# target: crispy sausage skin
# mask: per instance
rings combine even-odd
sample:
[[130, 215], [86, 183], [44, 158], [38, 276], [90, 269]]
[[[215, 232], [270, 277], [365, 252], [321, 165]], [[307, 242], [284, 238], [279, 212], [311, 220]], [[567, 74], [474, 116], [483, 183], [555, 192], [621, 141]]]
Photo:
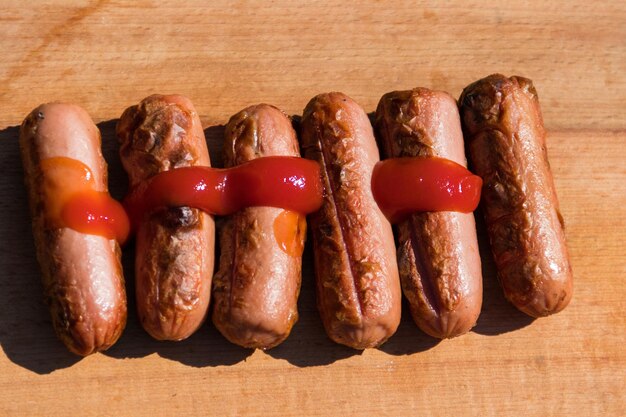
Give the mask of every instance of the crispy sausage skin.
[[43, 185], [45, 181], [40, 162], [46, 158], [63, 157], [78, 160], [91, 169], [96, 191], [107, 191], [107, 166], [100, 149], [101, 143], [99, 131], [87, 113], [80, 107], [71, 104], [52, 103], [39, 106], [26, 117], [20, 128], [20, 145], [26, 184], [28, 189], [37, 257], [41, 267], [45, 297], [50, 309], [55, 332], [71, 352], [83, 356], [107, 349], [118, 340], [126, 324], [127, 310], [125, 287], [120, 257], [121, 251], [117, 241], [100, 236], [84, 234], [72, 229], [52, 227], [46, 217], [48, 203], [44, 197]]
[[325, 190], [323, 207], [309, 218], [313, 236], [318, 308], [328, 335], [333, 341], [358, 349], [378, 346], [394, 334], [399, 324], [401, 309], [401, 295], [392, 229], [373, 198], [371, 187], [371, 177], [374, 166], [380, 159], [370, 122], [362, 108], [346, 95], [334, 92], [315, 96], [305, 108], [301, 126], [301, 139], [305, 157], [320, 162]]
[[[213, 217], [197, 209], [187, 207], [159, 208], [145, 217], [138, 227], [136, 238], [136, 260], [135, 269], [137, 309], [143, 327], [154, 338], [160, 340], [181, 340], [190, 336], [204, 321], [208, 309], [214, 262], [214, 241], [215, 229]], [[206, 143], [200, 120], [190, 100], [180, 95], [153, 95], [125, 110], [117, 125], [117, 133], [121, 143], [120, 156], [132, 187], [163, 171], [188, 166], [209, 166], [210, 162]]]
[[[443, 212], [424, 212], [414, 214], [398, 225], [398, 264], [403, 291], [408, 300], [414, 321], [425, 333], [438, 338], [450, 338], [466, 333], [474, 326], [480, 313], [482, 302], [482, 272], [473, 213]], [[422, 88], [417, 88], [409, 91], [397, 91], [386, 94], [380, 100], [376, 114], [376, 126], [386, 157], [436, 156], [451, 160], [463, 166], [467, 166], [459, 115], [456, 101], [446, 93]]]
[[482, 205], [493, 255], [506, 298], [520, 310], [533, 317], [545, 316], [561, 311], [569, 302], [573, 292], [572, 273], [565, 242], [563, 222], [559, 210], [553, 179], [548, 161], [544, 128], [536, 91], [531, 81], [521, 77], [508, 78], [498, 73], [477, 81], [465, 88], [459, 100], [464, 132], [471, 164], [476, 173], [483, 178]]
[[[290, 232], [300, 242], [298, 250], [289, 253], [280, 248], [274, 225], [281, 220], [285, 210], [271, 207], [249, 207], [226, 218], [220, 230], [221, 255], [219, 269], [214, 279], [213, 292], [214, 305], [213, 322], [220, 332], [231, 342], [247, 348], [269, 349], [279, 344], [287, 338], [298, 318], [297, 303], [301, 281], [302, 248], [306, 234], [306, 224], [304, 216], [290, 226]], [[232, 167], [257, 158], [272, 156], [300, 156], [296, 134], [288, 117], [277, 108], [266, 104], [259, 104], [247, 108], [232, 116], [226, 127], [224, 146], [224, 167]]]

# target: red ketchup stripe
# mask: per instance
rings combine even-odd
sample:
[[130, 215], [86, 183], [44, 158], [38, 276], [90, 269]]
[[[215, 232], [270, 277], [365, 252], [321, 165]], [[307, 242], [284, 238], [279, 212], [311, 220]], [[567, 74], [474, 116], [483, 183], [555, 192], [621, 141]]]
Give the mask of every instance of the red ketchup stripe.
[[461, 165], [446, 159], [435, 157], [412, 157], [410, 158], [395, 158], [382, 161], [377, 163], [374, 168], [372, 178], [372, 187], [373, 195], [383, 214], [393, 223], [398, 223], [409, 215], [416, 212], [453, 211], [466, 213], [474, 211], [479, 203], [482, 184], [482, 179], [471, 172]]
[[258, 206], [276, 207], [294, 211], [301, 214], [307, 214], [318, 210], [322, 203], [323, 188], [320, 177], [320, 167], [316, 162], [296, 157], [286, 157], [276, 156], [256, 159], [229, 169], [219, 169], [207, 167], [185, 167], [162, 172], [135, 187], [123, 201], [134, 229], [145, 214], [159, 207], [193, 207], [214, 215], [229, 215], [245, 207]]
[[116, 239], [120, 245], [126, 242], [130, 231], [130, 226], [128, 217], [121, 203], [114, 199], [106, 192], [99, 192], [88, 190], [72, 195], [65, 203], [61, 212], [61, 219], [64, 224], [73, 229], [82, 233], [104, 236], [109, 239]]
[[52, 157], [41, 160], [40, 164], [42, 172], [42, 192], [45, 203], [45, 216], [50, 227], [57, 228], [67, 227], [82, 233], [101, 236], [111, 239], [117, 239], [120, 244], [125, 242], [129, 234], [129, 220], [121, 204], [110, 196], [109, 192], [95, 191], [96, 186], [92, 172], [89, 167], [80, 161], [65, 157]]

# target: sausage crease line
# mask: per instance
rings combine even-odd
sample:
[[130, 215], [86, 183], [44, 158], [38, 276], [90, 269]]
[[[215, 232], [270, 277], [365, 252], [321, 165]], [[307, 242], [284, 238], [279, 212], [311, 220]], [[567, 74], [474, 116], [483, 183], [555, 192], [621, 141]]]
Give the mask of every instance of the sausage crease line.
[[420, 244], [420, 240], [417, 236], [414, 216], [411, 216], [409, 221], [410, 223], [410, 243], [415, 260], [415, 264], [420, 282], [424, 291], [425, 300], [429, 305], [437, 318], [440, 314], [441, 308], [436, 290], [437, 286], [435, 282], [433, 282], [436, 278], [436, 274], [428, 273], [431, 271], [426, 271], [426, 262], [424, 262], [424, 251]]
[[334, 212], [340, 227], [342, 244], [347, 258], [350, 271], [352, 287], [356, 298], [359, 317], [362, 317], [362, 298], [357, 288], [356, 281], [356, 275], [354, 271], [354, 260], [352, 259], [351, 252], [348, 247], [345, 236], [345, 228], [344, 223], [337, 207], [335, 196], [336, 187], [329, 173], [327, 160], [328, 161], [329, 157], [321, 139], [321, 132], [317, 128], [319, 146], [322, 155], [323, 169], [323, 175], [328, 182], [330, 188], [328, 192], [331, 199]]

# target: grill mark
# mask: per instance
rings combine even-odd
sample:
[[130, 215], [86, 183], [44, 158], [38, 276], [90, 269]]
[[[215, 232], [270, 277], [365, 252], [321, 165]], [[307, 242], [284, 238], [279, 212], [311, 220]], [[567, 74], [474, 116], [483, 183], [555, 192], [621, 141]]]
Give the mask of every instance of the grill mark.
[[321, 139], [321, 133], [317, 129], [318, 136], [318, 140], [321, 156], [322, 167], [322, 171], [325, 178], [330, 186], [329, 194], [333, 210], [339, 224], [341, 241], [347, 257], [352, 286], [356, 298], [359, 317], [362, 317], [362, 299], [357, 288], [356, 277], [354, 270], [354, 263], [346, 242], [345, 231], [345, 225], [341, 218], [337, 209], [337, 204], [335, 194], [336, 187], [328, 173], [328, 166], [327, 161], [329, 157], [325, 151], [325, 148]]
[[235, 224], [239, 213], [232, 216], [232, 245], [231, 249], [232, 253], [230, 277], [229, 282], [230, 280], [228, 299], [228, 307], [227, 311], [232, 315], [232, 308], [234, 304], [233, 299], [233, 289], [235, 281], [235, 272], [237, 264], [238, 230]]
[[436, 295], [436, 292], [432, 274], [428, 274], [426, 270], [423, 253], [419, 240], [417, 238], [415, 220], [416, 215], [410, 217], [410, 244], [413, 251], [418, 278], [422, 285], [425, 299], [428, 305], [434, 312], [436, 317], [439, 317], [441, 309], [439, 299]]
[[[430, 308], [434, 311], [435, 315], [439, 318], [439, 313], [441, 308], [438, 297], [436, 295], [435, 286], [432, 280], [432, 274], [427, 274], [426, 265], [420, 243], [417, 237], [415, 218], [416, 215], [412, 215], [409, 219], [409, 242], [414, 257], [417, 277], [421, 283], [424, 293], [425, 300]], [[386, 146], [387, 157], [406, 157], [416, 156], [420, 153], [418, 151], [415, 156], [411, 153], [405, 155], [401, 140], [396, 139], [398, 136], [393, 128], [391, 123], [387, 123], [383, 116], [382, 121], [383, 128], [386, 133], [384, 142]], [[424, 141], [417, 138], [415, 144], [419, 146], [427, 146]], [[395, 117], [395, 120], [401, 119], [400, 124], [409, 124], [404, 117]], [[403, 112], [402, 106], [397, 106], [398, 114], [403, 116], [407, 113]], [[430, 146], [425, 154], [429, 156], [435, 155]], [[394, 144], [399, 147], [398, 153], [393, 151]], [[412, 134], [417, 130], [412, 129]], [[392, 112], [390, 109], [386, 111]], [[412, 278], [409, 275], [408, 279]]]

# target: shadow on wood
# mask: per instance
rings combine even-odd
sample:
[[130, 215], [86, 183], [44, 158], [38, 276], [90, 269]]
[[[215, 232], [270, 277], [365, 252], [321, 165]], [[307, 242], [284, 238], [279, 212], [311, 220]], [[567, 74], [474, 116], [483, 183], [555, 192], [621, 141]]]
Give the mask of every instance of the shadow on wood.
[[225, 129], [225, 125], [214, 125], [208, 127], [204, 130], [205, 138], [207, 142], [207, 145], [209, 152], [211, 162], [211, 166], [217, 168], [223, 168], [223, 142]]
[[[55, 336], [48, 310], [44, 302], [40, 271], [36, 260], [29, 213], [18, 142], [19, 125], [0, 131], [0, 192], [13, 198], [4, 198], [0, 203], [3, 215], [0, 219], [0, 249], [4, 255], [0, 259], [0, 285], [3, 289], [0, 294], [0, 346], [8, 358], [14, 363], [39, 374], [45, 374], [71, 366], [82, 359], [69, 352]], [[180, 342], [160, 342], [152, 339], [141, 327], [135, 310], [133, 276], [134, 253], [132, 240], [123, 250], [123, 260], [129, 305], [128, 322], [125, 330], [117, 344], [102, 354], [118, 358], [141, 357], [156, 353], [163, 357], [192, 366], [212, 366], [234, 364], [244, 359], [253, 352], [229, 344], [212, 326], [205, 326], [187, 340]], [[103, 153], [109, 167], [110, 191], [115, 198], [121, 199], [127, 191], [127, 178], [119, 159], [115, 127], [117, 119], [97, 124], [102, 133]]]
[[404, 296], [402, 299], [402, 316], [400, 324], [396, 332], [386, 343], [379, 347], [380, 350], [388, 354], [397, 356], [413, 354], [426, 351], [433, 348], [439, 344], [441, 340], [430, 336], [420, 330], [412, 319], [409, 309], [409, 303]]
[[[0, 293], [0, 345], [9, 359], [16, 364], [39, 374], [44, 374], [73, 365], [82, 359], [67, 351], [55, 337], [48, 311], [43, 301], [43, 293], [30, 226], [27, 197], [23, 177], [18, 141], [19, 127], [15, 126], [0, 131], [0, 190], [5, 197], [0, 203], [3, 215], [0, 221], [0, 249], [4, 255], [0, 258], [0, 285], [4, 289]], [[116, 358], [143, 357], [156, 353], [163, 357], [196, 367], [228, 365], [237, 363], [248, 357], [253, 351], [235, 346], [222, 337], [214, 327], [207, 323], [187, 340], [179, 342], [160, 342], [153, 339], [142, 329], [136, 314], [134, 296], [134, 248], [131, 240], [123, 250], [123, 260], [129, 304], [128, 324], [119, 342], [103, 354]], [[361, 352], [334, 343], [326, 335], [316, 308], [312, 254], [310, 243], [305, 250], [303, 262], [303, 281], [299, 304], [300, 319], [289, 338], [281, 345], [269, 351], [269, 355], [300, 367], [321, 366], [356, 355]], [[477, 226], [483, 265], [484, 298], [482, 311], [474, 332], [485, 335], [496, 335], [512, 331], [529, 325], [533, 319], [520, 312], [507, 302], [497, 281], [481, 216], [477, 216]], [[379, 349], [391, 355], [408, 355], [433, 348], [440, 342], [422, 333], [411, 320], [405, 300], [403, 318], [396, 334]], [[103, 153], [109, 167], [110, 193], [120, 200], [127, 192], [127, 178], [118, 155], [118, 145], [115, 133], [116, 119], [97, 124], [102, 135]], [[221, 167], [224, 125], [214, 125], [205, 130], [213, 166]]]
[[268, 355], [278, 359], [283, 359], [295, 366], [306, 367], [327, 365], [342, 359], [361, 354], [361, 352], [333, 342], [326, 334], [316, 306], [315, 295], [315, 281], [313, 265], [312, 236], [308, 233], [306, 246], [303, 255], [302, 280], [301, 290], [298, 302], [299, 319], [287, 340], [275, 348], [267, 351]]
[[471, 331], [485, 335], [496, 335], [513, 331], [527, 326], [532, 323], [535, 319], [521, 312], [505, 299], [503, 291], [498, 281], [495, 264], [490, 251], [489, 242], [482, 213], [479, 208], [475, 213], [478, 240], [481, 257], [483, 280], [483, 303], [480, 315], [476, 325]]
[[0, 269], [0, 346], [8, 358], [14, 363], [39, 374], [46, 374], [72, 365], [78, 362], [81, 358], [69, 352], [55, 336], [49, 312], [44, 302], [40, 271], [35, 254], [34, 240], [32, 235], [27, 193], [24, 185], [23, 172], [18, 142], [19, 126], [13, 126], [0, 131], [0, 194], [5, 197], [0, 200], [0, 209], [2, 213], [0, 220]]
[[[139, 321], [136, 310], [134, 280], [134, 260], [135, 256], [134, 241], [129, 241], [124, 248], [122, 261], [125, 275], [128, 301], [128, 320], [126, 328], [119, 341], [103, 354], [117, 358], [134, 358], [147, 356], [156, 353], [162, 357], [177, 361], [187, 365], [196, 367], [228, 365], [242, 361], [251, 354], [251, 350], [243, 349], [231, 344], [219, 334], [210, 323], [209, 316], [204, 325], [189, 338], [181, 342], [158, 341], [149, 336], [143, 329]], [[119, 146], [115, 131], [118, 119], [98, 123], [102, 136], [102, 145], [103, 153], [109, 167], [109, 174], [110, 192], [115, 198], [122, 199], [127, 190], [128, 178], [122, 166], [119, 156]], [[215, 131], [223, 130], [222, 126], [216, 126]]]

